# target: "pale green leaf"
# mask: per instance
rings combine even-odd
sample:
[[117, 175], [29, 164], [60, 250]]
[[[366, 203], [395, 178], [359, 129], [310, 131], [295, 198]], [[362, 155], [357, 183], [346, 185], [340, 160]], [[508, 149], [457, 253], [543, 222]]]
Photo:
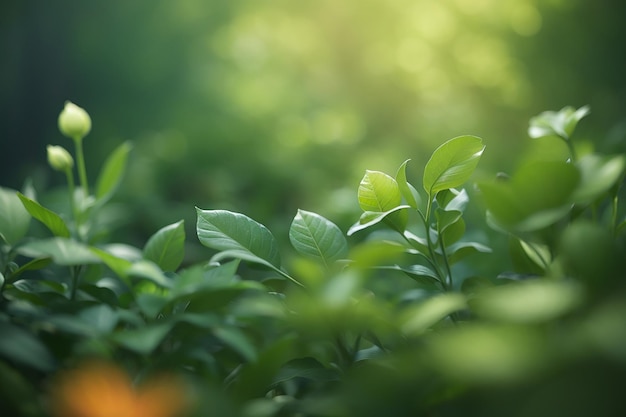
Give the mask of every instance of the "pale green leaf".
[[17, 191], [6, 188], [0, 187], [0, 237], [10, 245], [15, 244], [26, 235], [30, 222], [31, 216], [24, 207], [17, 195]]
[[485, 147], [480, 138], [473, 136], [460, 136], [447, 141], [435, 150], [427, 164], [424, 171], [423, 184], [425, 190], [431, 198], [440, 191], [460, 186], [469, 179], [477, 165]]
[[358, 192], [358, 201], [360, 206], [363, 211], [381, 212], [385, 212], [394, 208], [400, 205], [402, 200], [402, 196], [398, 184], [394, 178], [382, 172], [367, 170], [359, 185]]
[[397, 172], [396, 177], [396, 181], [401, 193], [408, 205], [416, 209], [421, 205], [421, 199], [416, 189], [407, 181], [406, 174], [406, 166], [410, 160], [406, 160], [400, 167]]
[[32, 241], [18, 247], [17, 250], [22, 255], [34, 258], [52, 258], [55, 263], [67, 266], [100, 263], [100, 258], [94, 254], [89, 246], [72, 239], [56, 237], [47, 239]]

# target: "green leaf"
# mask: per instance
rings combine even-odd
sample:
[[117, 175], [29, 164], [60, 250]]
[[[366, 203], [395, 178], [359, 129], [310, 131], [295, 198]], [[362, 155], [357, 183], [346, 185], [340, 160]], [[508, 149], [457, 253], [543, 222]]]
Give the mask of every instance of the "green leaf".
[[380, 212], [385, 212], [394, 208], [400, 205], [402, 201], [402, 196], [398, 184], [394, 178], [382, 172], [367, 170], [359, 185], [358, 192], [358, 201], [360, 206], [363, 211]]
[[55, 368], [55, 362], [54, 358], [43, 343], [31, 333], [21, 328], [6, 322], [0, 322], [0, 352], [0, 356], [12, 361], [20, 363], [40, 371], [49, 372]]
[[572, 281], [529, 280], [488, 288], [476, 294], [470, 302], [471, 309], [480, 316], [499, 321], [522, 323], [532, 323], [550, 321], [570, 311], [582, 302], [583, 293], [582, 288]]
[[364, 212], [361, 216], [358, 222], [351, 226], [347, 233], [348, 236], [350, 236], [358, 231], [368, 228], [385, 220], [389, 216], [404, 210], [411, 208], [411, 206], [405, 205], [395, 207], [389, 211], [383, 212]]
[[90, 247], [72, 239], [58, 237], [47, 239], [32, 241], [18, 247], [17, 252], [25, 256], [36, 258], [44, 258], [48, 257], [52, 258], [55, 263], [66, 266], [100, 263], [100, 258], [93, 253]]
[[46, 257], [42, 258], [34, 259], [21, 266], [10, 274], [10, 281], [14, 281], [16, 279], [24, 272], [30, 270], [36, 270], [44, 268], [52, 262], [51, 258]]
[[280, 268], [281, 262], [277, 243], [274, 237], [266, 227], [242, 214], [223, 210], [204, 210], [197, 208], [197, 234], [200, 241], [204, 246], [220, 251], [228, 251], [228, 255], [241, 259], [262, 264], [276, 269]]
[[17, 195], [26, 209], [32, 217], [38, 220], [46, 226], [55, 236], [67, 238], [70, 237], [70, 232], [64, 220], [56, 213], [44, 207], [37, 202], [18, 192]]
[[579, 121], [589, 113], [589, 106], [584, 106], [576, 110], [572, 107], [567, 106], [557, 112], [551, 111], [544, 112], [535, 117], [531, 118], [528, 133], [530, 137], [534, 139], [539, 138], [553, 136], [557, 136], [563, 139], [568, 140], [573, 133]]
[[174, 324], [173, 322], [168, 321], [150, 325], [141, 328], [125, 330], [114, 333], [112, 336], [113, 341], [130, 350], [143, 355], [149, 355], [155, 350], [171, 330]]
[[299, 209], [292, 222], [289, 232], [289, 238], [294, 248], [300, 253], [311, 257], [320, 261], [327, 267], [335, 261], [343, 258], [347, 255], [348, 247], [347, 242], [342, 232], [335, 224], [318, 214]]
[[478, 242], [458, 242], [447, 247], [448, 261], [451, 265], [456, 263], [465, 258], [476, 253], [492, 253], [492, 249]]
[[401, 193], [408, 205], [416, 209], [418, 209], [421, 204], [421, 199], [416, 189], [407, 181], [406, 174], [406, 166], [410, 160], [406, 160], [400, 167], [397, 172], [396, 177], [396, 181]]
[[441, 320], [453, 313], [466, 307], [466, 299], [464, 295], [457, 293], [447, 293], [432, 297], [404, 311], [400, 318], [401, 328], [404, 333], [410, 335], [419, 335]]
[[163, 288], [169, 288], [172, 286], [172, 282], [154, 262], [142, 260], [134, 263], [132, 265], [127, 271], [128, 276], [144, 279], [152, 282]]
[[132, 262], [126, 259], [121, 258], [106, 251], [101, 248], [90, 248], [92, 253], [96, 256], [110, 268], [116, 275], [124, 280], [129, 285], [128, 276], [128, 270], [132, 267]]
[[246, 361], [253, 362], [257, 357], [257, 352], [256, 348], [245, 334], [240, 329], [233, 327], [216, 327], [211, 331], [214, 335], [228, 346], [241, 355]]
[[402, 272], [415, 281], [420, 285], [420, 288], [428, 290], [441, 290], [440, 280], [436, 272], [426, 266], [417, 264], [406, 267], [402, 267], [398, 265], [381, 267], [376, 269], [382, 269], [397, 270]]
[[454, 188], [450, 189], [440, 191], [442, 192], [437, 193], [436, 200], [440, 208], [449, 211], [453, 210], [457, 210], [464, 213], [465, 208], [469, 202], [469, 197], [465, 189], [458, 190]]
[[588, 203], [598, 198], [608, 191], [613, 187], [622, 176], [626, 165], [626, 161], [623, 155], [608, 157], [591, 154], [585, 156], [576, 162], [581, 174], [581, 181], [579, 185], [576, 189], [572, 198], [576, 203]]
[[21, 201], [17, 195], [17, 191], [0, 187], [0, 237], [10, 245], [15, 244], [26, 235], [30, 222], [31, 216], [24, 207]]
[[447, 141], [435, 150], [425, 167], [423, 179], [423, 185], [425, 190], [431, 198], [440, 191], [460, 186], [468, 180], [476, 167], [485, 148], [480, 138], [473, 136], [460, 136]]
[[501, 226], [520, 231], [528, 231], [541, 229], [557, 221], [569, 212], [572, 204], [572, 195], [579, 182], [580, 174], [574, 165], [565, 162], [555, 161], [542, 161], [527, 164], [520, 168], [509, 181], [479, 184], [486, 205], [489, 211]]
[[105, 162], [98, 178], [96, 185], [96, 198], [99, 200], [108, 200], [114, 193], [121, 181], [126, 167], [128, 156], [132, 148], [131, 142], [124, 142], [114, 150]]
[[150, 237], [143, 251], [143, 255], [145, 259], [152, 261], [158, 265], [163, 271], [175, 271], [180, 265], [184, 257], [184, 245], [185, 239], [184, 220], [178, 222], [164, 227]]

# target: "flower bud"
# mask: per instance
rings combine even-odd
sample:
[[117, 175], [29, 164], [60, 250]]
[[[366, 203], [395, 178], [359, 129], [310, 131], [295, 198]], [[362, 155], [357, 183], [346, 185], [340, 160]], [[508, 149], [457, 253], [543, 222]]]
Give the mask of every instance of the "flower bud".
[[74, 162], [72, 157], [67, 150], [60, 146], [47, 145], [47, 153], [48, 161], [51, 167], [56, 170], [65, 172], [73, 167]]
[[87, 112], [82, 108], [69, 101], [67, 101], [64, 108], [60, 114], [58, 120], [59, 129], [64, 135], [78, 141], [88, 134], [91, 128], [91, 119]]

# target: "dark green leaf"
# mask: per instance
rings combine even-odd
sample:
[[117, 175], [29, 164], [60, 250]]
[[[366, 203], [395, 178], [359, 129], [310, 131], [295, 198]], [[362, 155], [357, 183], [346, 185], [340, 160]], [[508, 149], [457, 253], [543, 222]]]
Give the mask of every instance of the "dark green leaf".
[[423, 179], [423, 185], [425, 190], [431, 199], [440, 191], [461, 186], [465, 182], [469, 179], [477, 165], [485, 147], [480, 138], [473, 136], [460, 136], [447, 141], [435, 150], [425, 167]]
[[70, 232], [64, 220], [56, 213], [44, 207], [35, 201], [18, 192], [17, 194], [22, 203], [31, 216], [45, 225], [55, 236], [67, 238], [70, 237]]
[[240, 329], [233, 327], [217, 327], [212, 330], [212, 332], [215, 336], [240, 355], [246, 360], [250, 362], [254, 361], [257, 357], [257, 352], [256, 348], [245, 334]]
[[157, 324], [151, 324], [141, 328], [125, 330], [114, 333], [112, 336], [113, 341], [126, 348], [142, 355], [148, 355], [152, 353], [163, 340], [170, 331], [174, 323], [169, 321], [167, 322], [161, 322]]
[[180, 265], [184, 257], [184, 244], [185, 238], [184, 221], [182, 221], [166, 226], [158, 231], [150, 237], [143, 251], [144, 258], [154, 262], [164, 271], [175, 271]]
[[40, 371], [49, 372], [55, 368], [55, 362], [54, 358], [43, 343], [33, 334], [23, 329], [12, 324], [0, 321], [0, 355], [6, 359], [20, 363]]

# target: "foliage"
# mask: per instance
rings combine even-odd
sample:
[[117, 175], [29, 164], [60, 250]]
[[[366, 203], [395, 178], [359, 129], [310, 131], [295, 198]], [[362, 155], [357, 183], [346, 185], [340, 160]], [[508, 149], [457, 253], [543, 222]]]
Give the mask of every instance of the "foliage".
[[[222, 209], [197, 209], [196, 237], [207, 249], [203, 262], [185, 263], [185, 232], [183, 220], [164, 226], [149, 237], [144, 247], [109, 241], [112, 224], [107, 222], [114, 192], [123, 179], [131, 146], [123, 142], [106, 160], [94, 187], [89, 188], [86, 173], [79, 163], [80, 187], [74, 187], [72, 164], [60, 165], [69, 182], [62, 211], [43, 206], [31, 185], [20, 191], [0, 188], [0, 401], [11, 416], [63, 415], [73, 409], [87, 417], [107, 396], [117, 402], [111, 413], [148, 414], [168, 416], [183, 412], [193, 415], [285, 416], [474, 415], [558, 416], [613, 415], [625, 411], [617, 382], [625, 372], [626, 335], [623, 272], [626, 220], [618, 202], [626, 165], [625, 156], [580, 151], [573, 140], [576, 126], [589, 110], [567, 108], [533, 117], [528, 134], [537, 141], [554, 134], [568, 144], [569, 160], [526, 161], [514, 172], [465, 188], [486, 149], [480, 137], [457, 136], [435, 149], [423, 169], [421, 187], [412, 185], [407, 175], [408, 160], [401, 164], [394, 176], [368, 169], [358, 187], [358, 204], [363, 212], [346, 234], [330, 220], [314, 212], [298, 209], [285, 236], [275, 236], [267, 227], [244, 214]], [[471, 260], [502, 265], [502, 247], [489, 247], [500, 238], [509, 240], [509, 268], [494, 276], [482, 274]], [[467, 211], [486, 208], [487, 231], [468, 230]], [[284, 257], [280, 240], [289, 241], [294, 252]], [[83, 160], [82, 138], [75, 141], [77, 160]], [[155, 379], [165, 372], [173, 378]], [[183, 400], [181, 387], [190, 395]]]

